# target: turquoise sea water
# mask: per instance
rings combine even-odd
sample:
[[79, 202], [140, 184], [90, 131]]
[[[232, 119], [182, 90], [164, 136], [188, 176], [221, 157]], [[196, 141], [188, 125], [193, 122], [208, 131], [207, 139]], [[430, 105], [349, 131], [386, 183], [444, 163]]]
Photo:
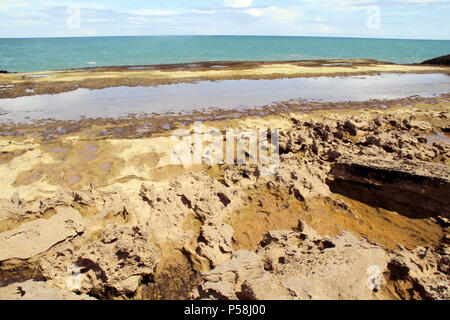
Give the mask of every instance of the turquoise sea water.
[[100, 37], [76, 38], [0, 39], [0, 70], [16, 72], [38, 71], [100, 66], [144, 65], [157, 64], [199, 62], [202, 61], [295, 60], [333, 58], [355, 58], [374, 59], [398, 63], [418, 63], [428, 59], [450, 53], [450, 40], [404, 40], [347, 38], [235, 36], [148, 36], [146, 37]]

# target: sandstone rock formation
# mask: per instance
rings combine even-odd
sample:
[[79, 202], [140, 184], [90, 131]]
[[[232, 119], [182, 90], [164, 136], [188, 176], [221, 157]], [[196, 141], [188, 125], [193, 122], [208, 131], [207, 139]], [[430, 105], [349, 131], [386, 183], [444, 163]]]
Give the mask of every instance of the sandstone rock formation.
[[[76, 251], [67, 246], [43, 256], [39, 261], [39, 268], [41, 269], [43, 278], [61, 288], [65, 288], [68, 281], [78, 281], [79, 287], [74, 289], [80, 292], [86, 292], [100, 297], [109, 294], [123, 296], [135, 293], [142, 277], [151, 275], [160, 259], [160, 249], [149, 241], [146, 235], [138, 226], [130, 227], [121, 227], [112, 224], [104, 230], [100, 241], [89, 243]], [[74, 276], [69, 270], [77, 270], [78, 279], [69, 279]]]
[[[280, 154], [277, 174], [266, 174], [260, 166], [252, 164], [223, 164], [192, 169], [162, 181], [128, 176], [111, 186], [101, 188], [92, 184], [84, 190], [62, 191], [54, 195], [26, 202], [17, 195], [0, 201], [0, 294], [13, 299], [43, 297], [58, 299], [88, 298], [84, 294], [98, 298], [144, 298], [147, 288], [159, 288], [158, 294], [151, 293], [146, 296], [162, 298], [179, 298], [160, 289], [184, 286], [181, 298], [216, 299], [448, 299], [450, 286], [448, 245], [449, 241], [449, 145], [445, 141], [429, 140], [438, 132], [448, 132], [448, 108], [441, 110], [412, 110], [403, 114], [377, 111], [358, 114], [330, 112], [320, 116], [295, 114], [285, 116], [289, 126], [280, 130]], [[392, 226], [407, 235], [412, 227], [418, 243], [433, 243], [434, 248], [395, 247], [400, 241], [388, 234], [377, 235], [378, 240], [391, 237], [388, 246], [371, 238], [381, 226]], [[362, 215], [374, 214], [378, 220], [359, 220]], [[251, 244], [245, 247], [236, 236], [237, 232]], [[334, 223], [319, 234], [313, 228]], [[299, 220], [316, 221], [309, 226]], [[332, 222], [326, 221], [330, 217], [337, 217]], [[366, 223], [365, 229], [358, 226]]]
[[202, 226], [200, 235], [201, 239], [198, 244], [199, 255], [205, 258], [209, 261], [211, 266], [217, 266], [226, 260], [230, 259], [233, 251], [232, 244], [232, 238], [233, 230], [231, 226], [222, 222], [215, 223], [212, 219]]
[[171, 241], [184, 241], [185, 231], [181, 228], [189, 214], [195, 215], [196, 218], [204, 222], [212, 219], [217, 222], [221, 221], [240, 206], [241, 200], [241, 192], [237, 187], [228, 188], [203, 172], [193, 172], [174, 179], [170, 180], [169, 185], [163, 189], [154, 188], [150, 185], [142, 184], [140, 192], [140, 197], [147, 203], [150, 208], [147, 224], [149, 232], [155, 238], [162, 242]]
[[383, 282], [382, 273], [387, 268], [388, 256], [383, 249], [363, 239], [359, 240], [349, 233], [345, 233], [335, 238], [321, 237], [307, 226], [300, 222], [301, 232], [285, 231], [273, 231], [266, 234], [260, 249], [255, 252], [241, 250], [234, 253], [232, 258], [226, 261], [211, 271], [204, 274], [205, 283], [200, 286], [194, 296], [196, 298], [237, 299], [373, 299], [386, 298], [379, 291]]
[[409, 251], [402, 248], [397, 252], [393, 254], [388, 264], [389, 273], [388, 278], [392, 283], [391, 290], [396, 295], [403, 299], [419, 299], [450, 300], [450, 256], [447, 248], [446, 252], [440, 254], [431, 248], [419, 247], [412, 251]]
[[57, 208], [56, 214], [49, 219], [39, 219], [26, 223], [14, 230], [3, 232], [0, 236], [0, 262], [11, 259], [20, 259], [25, 260], [42, 253], [61, 242], [75, 237], [83, 231], [85, 227], [83, 222], [82, 217], [78, 211], [72, 208], [63, 208]]
[[90, 296], [84, 295], [78, 295], [70, 291], [66, 290], [59, 289], [52, 287], [46, 286], [44, 282], [40, 282], [30, 280], [20, 283], [15, 283], [5, 287], [0, 287], [0, 300], [96, 300]]

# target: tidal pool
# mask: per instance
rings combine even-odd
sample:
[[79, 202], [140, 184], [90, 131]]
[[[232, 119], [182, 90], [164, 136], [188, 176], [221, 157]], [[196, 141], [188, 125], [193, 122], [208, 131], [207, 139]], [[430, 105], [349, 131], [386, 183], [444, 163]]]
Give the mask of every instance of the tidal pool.
[[361, 101], [405, 98], [413, 96], [432, 97], [450, 92], [450, 76], [443, 74], [383, 74], [372, 76], [302, 78], [265, 80], [244, 80], [204, 81], [197, 83], [165, 85], [150, 87], [116, 87], [96, 90], [80, 89], [70, 92], [51, 95], [39, 95], [8, 99], [0, 99], [0, 123], [14, 122], [27, 123], [37, 120], [47, 119], [64, 120], [78, 120], [82, 118], [114, 118], [125, 117], [131, 114], [165, 114], [170, 112], [187, 113], [215, 108], [229, 110], [242, 110], [274, 104], [286, 101], [315, 101], [332, 102]]

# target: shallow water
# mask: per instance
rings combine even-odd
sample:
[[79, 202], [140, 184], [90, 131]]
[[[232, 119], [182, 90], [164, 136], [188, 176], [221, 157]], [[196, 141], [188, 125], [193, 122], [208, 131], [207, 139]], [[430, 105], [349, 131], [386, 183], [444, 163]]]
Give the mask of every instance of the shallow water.
[[90, 118], [117, 118], [135, 114], [144, 114], [176, 112], [188, 113], [196, 110], [203, 111], [212, 108], [243, 110], [286, 101], [298, 101], [302, 100], [331, 102], [366, 101], [373, 99], [395, 99], [413, 96], [432, 97], [450, 92], [450, 76], [442, 74], [384, 74], [375, 76], [370, 76], [303, 78], [267, 80], [229, 80], [213, 82], [207, 81], [190, 84], [163, 85], [155, 87], [117, 87], [97, 90], [79, 89], [71, 92], [51, 95], [30, 96], [11, 99], [0, 99], [0, 122], [27, 122], [44, 119], [69, 120], [77, 120], [83, 117]]
[[424, 136], [427, 140], [427, 144], [429, 145], [433, 145], [435, 143], [450, 143], [450, 138], [443, 132], [439, 132], [434, 135], [424, 135], [423, 138]]
[[25, 75], [25, 78], [37, 78], [48, 77], [51, 75], [47, 74], [35, 74], [33, 75]]

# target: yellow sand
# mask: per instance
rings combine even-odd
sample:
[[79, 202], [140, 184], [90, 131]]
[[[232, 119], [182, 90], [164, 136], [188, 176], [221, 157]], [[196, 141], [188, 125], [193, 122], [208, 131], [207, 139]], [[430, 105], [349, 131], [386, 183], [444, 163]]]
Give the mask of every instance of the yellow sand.
[[[26, 73], [8, 74], [0, 74], [0, 83], [9, 84], [16, 84], [26, 82], [32, 82], [36, 83], [45, 82], [67, 82], [88, 80], [93, 79], [123, 79], [127, 78], [131, 79], [136, 78], [152, 80], [169, 79], [174, 80], [188, 78], [190, 79], [197, 78], [225, 79], [230, 78], [263, 77], [302, 76], [349, 74], [347, 75], [363, 73], [386, 72], [416, 73], [449, 72], [447, 67], [416, 65], [374, 64], [369, 64], [354, 66], [305, 66], [288, 63], [262, 65], [255, 68], [241, 69], [223, 68], [223, 69], [200, 71], [180, 70], [175, 71], [167, 70], [148, 70], [118, 71], [92, 72], [87, 70], [71, 71], [53, 71]], [[45, 75], [50, 76], [32, 78], [26, 77], [32, 75]]]

